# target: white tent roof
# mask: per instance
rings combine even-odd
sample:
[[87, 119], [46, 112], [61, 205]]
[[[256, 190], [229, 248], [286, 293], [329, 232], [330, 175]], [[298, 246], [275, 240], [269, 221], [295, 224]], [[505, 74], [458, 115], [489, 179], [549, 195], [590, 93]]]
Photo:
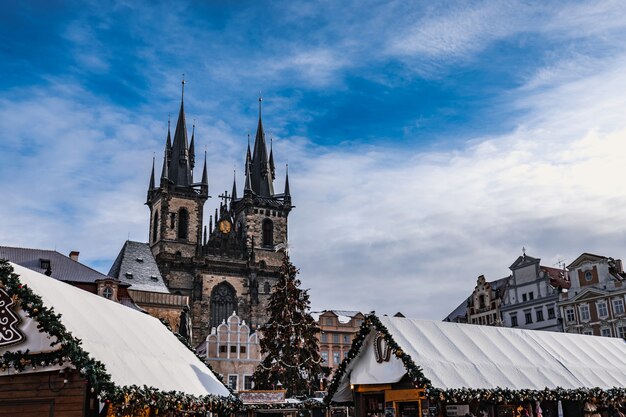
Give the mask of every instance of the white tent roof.
[[125, 306], [90, 293], [15, 264], [11, 264], [22, 283], [27, 285], [33, 292], [41, 297], [46, 307], [54, 307], [55, 312], [62, 315], [61, 322], [72, 335], [82, 340], [82, 347], [92, 357], [102, 362], [111, 376], [112, 382], [121, 387], [130, 385], [151, 386], [163, 391], [177, 391], [196, 396], [207, 395], [230, 396], [229, 392], [205, 364], [201, 361], [168, 330], [158, 319]]
[[[443, 389], [466, 388], [482, 389], [507, 388], [514, 390], [529, 389], [539, 390], [560, 387], [567, 389], [626, 387], [626, 343], [623, 339], [561, 333], [410, 319], [383, 316], [379, 319], [389, 332], [392, 338], [423, 372], [435, 388]], [[378, 384], [398, 382], [406, 372], [404, 364], [392, 354], [390, 362], [377, 363], [373, 355], [373, 331], [365, 341], [357, 357], [349, 364], [333, 401], [349, 401], [348, 384]]]

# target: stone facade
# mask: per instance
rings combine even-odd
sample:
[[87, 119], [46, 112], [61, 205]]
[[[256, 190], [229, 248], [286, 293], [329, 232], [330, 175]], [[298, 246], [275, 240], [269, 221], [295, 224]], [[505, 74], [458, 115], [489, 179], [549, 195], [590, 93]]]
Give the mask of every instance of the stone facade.
[[271, 291], [280, 276], [280, 267], [285, 257], [288, 238], [288, 216], [292, 208], [287, 175], [283, 194], [274, 193], [275, 170], [272, 150], [268, 155], [260, 113], [253, 153], [248, 147], [245, 166], [246, 179], [243, 196], [238, 197], [235, 183], [231, 195], [226, 192], [218, 197], [222, 199], [209, 221], [208, 227], [203, 224], [204, 205], [210, 194], [205, 160], [201, 182], [194, 182], [193, 175], [195, 138], [192, 134], [191, 143], [187, 143], [184, 108], [182, 102], [173, 142], [169, 133], [167, 137], [160, 183], [156, 185], [154, 167], [147, 196], [150, 218], [150, 247], [166, 286], [171, 293], [188, 297], [190, 305], [192, 343], [195, 347], [205, 341], [210, 332], [235, 312], [253, 332], [268, 320], [267, 305]]

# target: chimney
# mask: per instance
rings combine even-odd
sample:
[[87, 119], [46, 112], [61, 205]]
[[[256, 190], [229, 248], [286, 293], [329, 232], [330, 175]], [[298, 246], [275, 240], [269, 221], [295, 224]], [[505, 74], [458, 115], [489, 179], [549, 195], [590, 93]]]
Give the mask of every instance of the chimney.
[[71, 251], [69, 255], [70, 259], [72, 259], [74, 261], [78, 262], [79, 255], [79, 251]]
[[622, 261], [621, 259], [617, 259], [615, 260], [616, 268], [616, 272], [618, 273], [622, 273], [624, 272], [623, 270]]

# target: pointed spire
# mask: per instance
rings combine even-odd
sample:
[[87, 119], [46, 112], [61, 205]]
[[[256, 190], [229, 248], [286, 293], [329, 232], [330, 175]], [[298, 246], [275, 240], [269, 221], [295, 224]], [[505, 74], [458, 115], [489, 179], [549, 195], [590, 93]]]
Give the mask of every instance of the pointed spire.
[[204, 164], [201, 183], [201, 189], [203, 193], [208, 195], [208, 189], [209, 185], [208, 184], [207, 163], [207, 153], [205, 149], [205, 151]]
[[155, 167], [155, 157], [153, 154], [153, 162], [151, 171], [151, 175], [149, 185], [149, 192], [153, 190], [155, 187], [155, 173], [154, 175]]
[[259, 98], [259, 118], [251, 164], [250, 174], [251, 178], [251, 187], [252, 191], [261, 196], [266, 197], [270, 197], [274, 194], [272, 178], [270, 173], [270, 169], [264, 131], [262, 123], [262, 113], [261, 108], [262, 98]]
[[189, 147], [189, 157], [191, 169], [193, 169], [195, 165], [195, 148], [194, 144], [195, 140], [195, 120], [192, 126], [192, 136]]
[[[168, 132], [166, 142], [166, 150], [169, 152], [167, 153], [171, 152], [172, 145], [171, 136], [171, 116], [172, 115], [168, 114]], [[168, 157], [170, 156], [169, 154]]]
[[213, 217], [211, 214], [210, 216], [209, 228], [210, 234], [213, 230]]
[[285, 185], [284, 194], [285, 198], [290, 198], [290, 191], [288, 173], [288, 164], [286, 164], [286, 172]]
[[168, 178], [168, 153], [167, 146], [164, 152], [164, 157], [162, 170], [161, 177], [161, 182], [163, 183], [164, 179], [166, 182]]
[[207, 227], [205, 224], [204, 229], [204, 234], [203, 245], [206, 246], [207, 242]]
[[275, 168], [273, 154], [273, 137], [271, 137], [270, 142], [270, 152], [269, 161], [270, 171], [272, 178], [272, 180], [275, 180]]
[[184, 86], [185, 82], [183, 78], [182, 85], [181, 104], [173, 141], [171, 155], [171, 163], [169, 169], [169, 178], [176, 186], [183, 187], [187, 187], [191, 185], [192, 181], [190, 159], [189, 161], [187, 134], [184, 107]]
[[250, 169], [246, 169], [246, 179], [244, 189], [244, 195], [252, 192], [251, 183]]
[[215, 208], [215, 214], [214, 218], [215, 217], [216, 226], [217, 228], [217, 223], [219, 218], [218, 215], [218, 210], [219, 209]]
[[233, 184], [231, 196], [231, 206], [234, 201], [236, 198], [237, 200], [236, 180], [236, 172], [234, 169]]

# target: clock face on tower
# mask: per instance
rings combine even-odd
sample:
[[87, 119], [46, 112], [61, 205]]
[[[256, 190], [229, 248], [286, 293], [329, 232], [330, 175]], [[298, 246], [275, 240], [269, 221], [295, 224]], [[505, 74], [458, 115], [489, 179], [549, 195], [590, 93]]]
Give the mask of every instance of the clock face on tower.
[[231, 229], [231, 223], [227, 220], [223, 220], [219, 222], [218, 226], [219, 230], [221, 233], [226, 234], [230, 233]]

